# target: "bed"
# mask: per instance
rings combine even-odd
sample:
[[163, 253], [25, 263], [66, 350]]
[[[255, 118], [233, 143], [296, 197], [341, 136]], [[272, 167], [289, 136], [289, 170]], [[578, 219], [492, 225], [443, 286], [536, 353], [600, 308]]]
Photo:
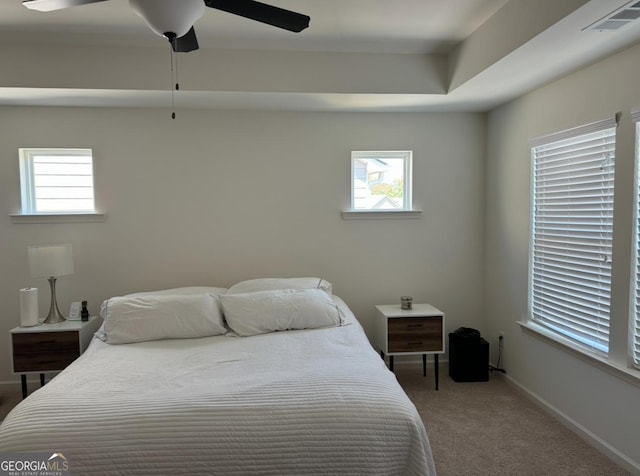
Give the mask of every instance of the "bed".
[[[252, 284], [234, 297], [221, 289], [207, 294], [215, 297], [220, 313], [227, 318], [237, 313], [234, 305], [251, 314], [250, 324], [267, 322], [268, 330], [245, 336], [228, 325], [235, 320], [224, 320], [225, 333], [203, 337], [165, 338], [117, 344], [108, 341], [109, 317], [84, 354], [57, 376], [14, 408], [0, 427], [0, 453], [41, 452], [64, 454], [73, 475], [161, 475], [165, 474], [274, 475], [350, 474], [373, 475], [436, 475], [426, 431], [414, 405], [370, 345], [360, 324], [341, 298], [323, 290], [328, 310], [333, 306], [339, 316], [336, 324], [295, 329], [290, 313], [309, 313], [308, 306], [287, 302], [288, 296], [264, 300]], [[162, 299], [161, 308], [176, 295], [165, 290]], [[159, 309], [147, 306], [148, 315], [157, 315]], [[144, 295], [130, 295], [133, 299], [144, 299]], [[298, 297], [302, 291], [286, 291]], [[153, 325], [153, 333], [163, 326]], [[240, 298], [250, 296], [248, 304]], [[264, 307], [274, 305], [274, 312]]]

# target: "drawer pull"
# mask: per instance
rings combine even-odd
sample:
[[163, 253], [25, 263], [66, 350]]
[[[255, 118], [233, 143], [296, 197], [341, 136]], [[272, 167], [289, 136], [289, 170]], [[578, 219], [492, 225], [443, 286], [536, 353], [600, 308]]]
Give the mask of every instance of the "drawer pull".
[[39, 361], [39, 364], [53, 364], [57, 362], [57, 361], [53, 360], [55, 361], [48, 360], [50, 361]]
[[407, 328], [419, 328], [424, 326], [421, 324], [408, 324]]
[[412, 346], [421, 346], [424, 344], [421, 342], [410, 342], [408, 343], [407, 344], [407, 345]]
[[54, 340], [48, 340], [44, 341], [38, 341], [38, 344], [54, 344], [57, 342]]

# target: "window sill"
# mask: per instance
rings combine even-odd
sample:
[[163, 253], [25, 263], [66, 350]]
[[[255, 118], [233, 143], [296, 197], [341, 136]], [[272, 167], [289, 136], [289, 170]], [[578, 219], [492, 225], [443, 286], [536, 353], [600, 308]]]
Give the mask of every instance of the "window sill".
[[357, 211], [351, 210], [342, 212], [342, 218], [345, 220], [363, 220], [378, 219], [420, 219], [423, 210], [394, 210], [364, 211]]
[[523, 331], [539, 339], [560, 349], [568, 352], [572, 355], [587, 363], [640, 388], [640, 371], [617, 363], [612, 362], [605, 358], [588, 351], [583, 347], [548, 330], [541, 326], [534, 323], [522, 321], [516, 321], [521, 327]]
[[14, 224], [31, 224], [54, 223], [85, 223], [104, 222], [106, 218], [105, 214], [99, 213], [80, 213], [76, 214], [14, 214], [10, 215], [11, 219]]

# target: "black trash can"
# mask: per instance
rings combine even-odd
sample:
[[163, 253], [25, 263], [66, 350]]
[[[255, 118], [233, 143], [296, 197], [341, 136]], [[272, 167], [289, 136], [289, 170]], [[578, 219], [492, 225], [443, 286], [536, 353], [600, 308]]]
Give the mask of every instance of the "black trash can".
[[481, 337], [480, 332], [474, 329], [462, 327], [449, 334], [449, 374], [452, 379], [457, 382], [477, 382], [489, 380], [489, 343]]

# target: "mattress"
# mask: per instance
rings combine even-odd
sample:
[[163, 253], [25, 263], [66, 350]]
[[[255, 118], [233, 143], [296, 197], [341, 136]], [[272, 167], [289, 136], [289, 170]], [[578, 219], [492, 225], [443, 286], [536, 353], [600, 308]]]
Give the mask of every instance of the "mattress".
[[248, 337], [221, 336], [187, 339], [170, 339], [112, 346], [94, 337], [86, 352], [51, 381], [14, 408], [0, 427], [0, 453], [19, 451], [61, 453], [68, 459], [71, 474], [80, 475], [322, 475], [435, 475], [435, 470], [426, 431], [415, 407], [369, 343], [361, 326], [343, 301], [334, 297], [345, 316], [345, 325], [329, 328], [276, 332]]

